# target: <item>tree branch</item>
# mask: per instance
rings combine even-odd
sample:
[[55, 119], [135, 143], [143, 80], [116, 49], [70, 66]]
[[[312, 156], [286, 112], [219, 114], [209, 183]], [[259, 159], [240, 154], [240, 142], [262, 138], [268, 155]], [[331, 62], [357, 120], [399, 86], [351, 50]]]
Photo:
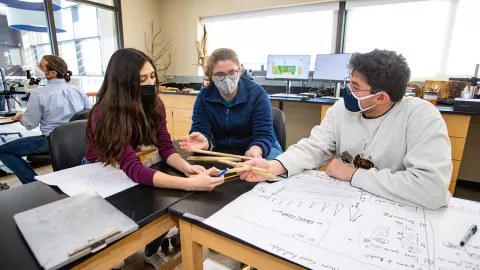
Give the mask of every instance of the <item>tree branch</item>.
[[171, 54], [169, 54], [169, 59], [167, 64], [162, 68], [158, 69], [158, 71], [164, 71], [168, 69], [172, 62], [171, 59]]

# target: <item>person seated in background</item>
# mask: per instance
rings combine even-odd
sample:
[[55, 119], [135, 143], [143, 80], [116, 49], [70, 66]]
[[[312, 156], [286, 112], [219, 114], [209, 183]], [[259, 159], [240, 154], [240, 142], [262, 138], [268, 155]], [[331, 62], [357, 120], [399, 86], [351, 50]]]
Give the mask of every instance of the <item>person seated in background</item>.
[[223, 151], [235, 153], [243, 153], [247, 156], [261, 158], [272, 159], [279, 155], [282, 151], [273, 129], [272, 108], [267, 93], [261, 86], [250, 80], [241, 76], [242, 72], [237, 54], [231, 49], [222, 48], [214, 51], [208, 59], [206, 75], [210, 81], [209, 85], [201, 89], [194, 105], [190, 135], [180, 137], [180, 148], [188, 153], [194, 150], [209, 150], [214, 147]]
[[[200, 166], [191, 165], [178, 154], [173, 145], [167, 129], [165, 107], [158, 94], [158, 87], [157, 75], [154, 63], [149, 57], [142, 52], [135, 49], [128, 48], [117, 50], [110, 59], [106, 71], [103, 83], [98, 93], [98, 101], [91, 110], [88, 120], [86, 134], [88, 145], [87, 151], [83, 163], [103, 162], [107, 165], [118, 165], [134, 182], [149, 186], [189, 190], [200, 190], [209, 191], [224, 181], [223, 176], [217, 178], [210, 176], [218, 174], [219, 170], [215, 168], [207, 170]], [[190, 177], [179, 177], [166, 174], [144, 166], [134, 149], [142, 145], [148, 146], [153, 144], [156, 146], [162, 161]], [[163, 256], [157, 252], [166, 234], [165, 234], [148, 245], [145, 249], [145, 261], [156, 268], [163, 263]]]
[[32, 92], [28, 101], [26, 111], [18, 113], [13, 119], [20, 122], [28, 131], [36, 128], [40, 125], [42, 135], [38, 136], [25, 137], [13, 140], [0, 146], [0, 161], [17, 175], [22, 184], [27, 184], [35, 181], [34, 177], [37, 175], [31, 167], [22, 157], [32, 154], [43, 153], [49, 153], [48, 137], [51, 132], [58, 126], [69, 121], [75, 113], [87, 108], [92, 107], [90, 101], [83, 90], [75, 86], [68, 83], [72, 74], [64, 60], [58, 56], [52, 55], [44, 55], [36, 69], [36, 75], [40, 78], [47, 79], [47, 86], [39, 88]]
[[[451, 158], [451, 147], [445, 122], [437, 109], [430, 103], [421, 99], [412, 97], [404, 97], [410, 76], [410, 70], [404, 57], [392, 51], [378, 49], [368, 53], [355, 53], [350, 60], [350, 83], [345, 86], [342, 99], [327, 111], [326, 116], [320, 125], [313, 128], [310, 137], [302, 139], [273, 161], [267, 161], [260, 159], [254, 159], [245, 163], [267, 169], [276, 175], [295, 175], [306, 169], [320, 168], [328, 163], [327, 174], [342, 181], [350, 181], [351, 185], [385, 198], [408, 204], [413, 203], [431, 209], [436, 209], [447, 205], [451, 196], [448, 190], [453, 168]], [[266, 180], [265, 178], [252, 172], [243, 172], [241, 178], [253, 182]]]

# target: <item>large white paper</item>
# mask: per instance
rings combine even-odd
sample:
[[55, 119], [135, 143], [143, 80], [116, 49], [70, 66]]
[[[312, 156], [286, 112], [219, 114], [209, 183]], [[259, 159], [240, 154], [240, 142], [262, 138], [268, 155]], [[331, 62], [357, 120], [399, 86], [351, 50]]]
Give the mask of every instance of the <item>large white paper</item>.
[[74, 196], [89, 190], [94, 190], [101, 196], [105, 198], [137, 185], [137, 183], [133, 182], [122, 170], [109, 166], [105, 166], [101, 163], [93, 163], [63, 170], [40, 176], [36, 176], [36, 179], [50, 185], [58, 186], [64, 193], [70, 196]]
[[79, 195], [71, 197], [20, 213], [14, 216], [17, 225], [40, 265], [45, 269], [56, 269], [90, 253], [91, 249], [87, 249], [69, 257], [69, 253], [87, 244], [93, 239], [100, 238], [114, 231], [120, 231], [120, 233], [106, 240], [107, 244], [113, 242], [130, 233], [138, 229], [138, 225], [133, 221], [93, 191], [89, 191]]
[[[471, 254], [480, 254], [479, 236], [476, 240], [469, 241], [464, 255], [458, 255], [459, 249], [450, 247], [442, 248], [442, 241], [449, 240], [457, 248], [463, 235], [472, 224], [479, 224], [480, 204], [461, 200], [462, 206], [456, 206], [460, 201], [453, 198], [449, 208], [438, 211], [427, 211], [420, 207], [398, 203], [376, 196], [351, 186], [349, 182], [343, 182], [329, 177], [323, 172], [313, 171], [306, 172], [272, 184], [260, 183], [251, 191], [244, 194], [203, 222], [267, 251], [308, 268], [319, 269], [471, 269], [480, 268], [480, 257]], [[457, 263], [444, 263], [442, 259], [455, 259]], [[452, 229], [458, 231], [456, 235], [451, 234]], [[467, 215], [468, 211], [476, 214]]]

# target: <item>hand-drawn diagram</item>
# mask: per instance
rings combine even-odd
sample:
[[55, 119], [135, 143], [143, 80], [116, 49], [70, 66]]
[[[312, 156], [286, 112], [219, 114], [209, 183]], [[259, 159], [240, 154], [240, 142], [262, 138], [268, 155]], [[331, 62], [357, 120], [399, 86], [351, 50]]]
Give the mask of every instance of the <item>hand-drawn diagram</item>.
[[[443, 235], [437, 238], [438, 230], [435, 219], [446, 219], [445, 214], [432, 217], [435, 221], [426, 220], [426, 212], [423, 208], [395, 202], [376, 196], [352, 186], [348, 183], [328, 177], [324, 172], [313, 171], [306, 172], [272, 184], [260, 183], [251, 191], [241, 196], [205, 221], [209, 225], [242, 239], [260, 248], [312, 269], [413, 269], [417, 270], [432, 269], [478, 269], [480, 264], [480, 243], [470, 243], [459, 258], [443, 264], [440, 260], [446, 260], [452, 251], [445, 247], [436, 253]], [[480, 206], [476, 208], [469, 203], [463, 204], [454, 201], [447, 210], [462, 214], [466, 213], [475, 217], [480, 214]]]

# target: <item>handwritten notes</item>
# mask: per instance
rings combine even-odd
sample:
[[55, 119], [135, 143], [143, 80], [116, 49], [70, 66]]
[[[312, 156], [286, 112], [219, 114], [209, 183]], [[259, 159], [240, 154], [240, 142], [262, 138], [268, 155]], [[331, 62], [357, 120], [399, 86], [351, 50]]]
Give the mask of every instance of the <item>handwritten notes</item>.
[[74, 196], [90, 190], [95, 190], [101, 197], [106, 198], [138, 184], [134, 182], [121, 170], [99, 163], [94, 163], [92, 164], [83, 165], [36, 177], [36, 179], [45, 183], [45, 184], [57, 186], [66, 194], [70, 196]]
[[480, 237], [473, 237], [465, 247], [459, 248], [459, 242], [463, 235], [472, 224], [480, 224], [480, 204], [453, 198], [449, 207], [436, 211], [429, 211], [417, 206], [402, 204], [385, 199], [353, 187], [348, 183], [328, 177], [325, 173], [316, 171], [306, 172], [272, 184], [260, 183], [251, 191], [241, 196], [205, 221], [209, 225], [241, 239], [267, 251], [308, 268], [317, 269], [411, 269], [419, 270], [428, 269], [480, 269]]

